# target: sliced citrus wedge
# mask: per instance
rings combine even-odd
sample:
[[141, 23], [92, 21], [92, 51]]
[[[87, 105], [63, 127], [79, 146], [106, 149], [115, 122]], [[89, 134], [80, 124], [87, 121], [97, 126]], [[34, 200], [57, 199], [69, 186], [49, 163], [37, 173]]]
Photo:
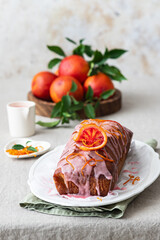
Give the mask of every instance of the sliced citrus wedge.
[[74, 134], [73, 139], [74, 141], [79, 142], [82, 144], [79, 148], [82, 150], [86, 151], [99, 149], [104, 147], [106, 145], [107, 141], [107, 136], [103, 128], [100, 127], [95, 124], [85, 124], [87, 125], [83, 125], [83, 126], [79, 131], [79, 132]]

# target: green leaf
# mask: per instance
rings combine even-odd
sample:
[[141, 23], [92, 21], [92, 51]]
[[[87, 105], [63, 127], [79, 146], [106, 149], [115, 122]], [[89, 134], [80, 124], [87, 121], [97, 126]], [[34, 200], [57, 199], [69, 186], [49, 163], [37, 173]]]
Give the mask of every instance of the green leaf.
[[122, 80], [126, 80], [126, 79], [122, 74], [118, 68], [113, 66], [108, 66], [110, 65], [106, 64], [100, 67], [100, 69], [101, 71], [110, 77], [114, 80], [120, 81], [121, 82]]
[[68, 111], [71, 106], [71, 97], [68, 95], [64, 95], [62, 98], [62, 102], [63, 104], [61, 112], [65, 112]]
[[100, 62], [103, 58], [103, 56], [101, 52], [97, 50], [95, 51], [94, 52], [94, 56], [92, 62], [96, 63]]
[[83, 55], [85, 51], [85, 46], [81, 44], [82, 45], [80, 45], [76, 48], [73, 50], [73, 54], [79, 55], [83, 57]]
[[97, 66], [101, 66], [102, 65], [106, 62], [108, 58], [106, 57], [107, 58], [104, 57], [101, 61], [97, 63]]
[[88, 73], [88, 76], [96, 75], [98, 73], [99, 69], [97, 68], [92, 68], [94, 69], [90, 69]]
[[47, 46], [49, 50], [50, 50], [61, 56], [65, 57], [66, 56], [63, 50], [61, 50], [63, 49], [58, 46]]
[[114, 49], [108, 52], [109, 58], [115, 59], [120, 57], [122, 55], [127, 52], [127, 50], [119, 49]]
[[110, 74], [108, 75], [113, 75], [114, 77], [115, 73], [112, 68], [112, 67], [107, 64], [106, 64], [102, 66], [101, 65], [100, 70], [107, 75]]
[[67, 40], [72, 43], [76, 45], [76, 42], [71, 39], [67, 37], [66, 36], [66, 40]]
[[28, 141], [27, 140], [26, 145], [30, 142], [32, 141]]
[[37, 149], [31, 146], [30, 145], [27, 149], [27, 150], [35, 152], [38, 152]]
[[105, 51], [103, 55], [105, 58], [108, 58], [108, 52], [109, 52], [107, 47], [106, 46]]
[[115, 93], [115, 89], [111, 89], [113, 90], [108, 90], [104, 92], [100, 95], [101, 98], [105, 100], [107, 99]]
[[81, 45], [85, 39], [80, 39], [79, 42]]
[[69, 123], [69, 119], [67, 117], [63, 116], [62, 119], [62, 124], [67, 123]]
[[55, 66], [60, 62], [61, 62], [62, 59], [56, 58], [52, 59], [48, 64], [48, 68], [51, 69]]
[[109, 56], [108, 53], [108, 48], [106, 48], [104, 53], [103, 56], [102, 60], [97, 63], [98, 66], [103, 65], [107, 60]]
[[67, 112], [63, 112], [62, 115], [67, 118], [70, 118], [71, 116], [71, 114]]
[[62, 101], [61, 101], [57, 103], [56, 104], [52, 110], [51, 114], [51, 118], [58, 117], [60, 117], [62, 106], [62, 104], [63, 106]]
[[77, 85], [73, 80], [72, 82], [72, 86], [70, 90], [70, 92], [75, 92], [77, 89]]
[[70, 96], [72, 100], [74, 105], [75, 105], [79, 104], [79, 100], [78, 102], [73, 96]]
[[20, 150], [26, 148], [22, 145], [20, 144], [16, 144], [12, 146], [12, 149]]
[[98, 99], [94, 106], [95, 110], [99, 107], [100, 103], [100, 99]]
[[94, 95], [92, 87], [90, 86], [89, 85], [85, 98], [87, 100], [92, 100], [93, 98], [93, 93]]
[[92, 57], [94, 52], [91, 48], [91, 46], [87, 45], [85, 45], [85, 49], [84, 52], [87, 56]]
[[51, 128], [52, 128], [58, 125], [59, 124], [61, 120], [56, 120], [58, 121], [50, 122], [45, 122], [39, 121], [35, 123], [37, 124], [44, 127]]
[[118, 68], [114, 66], [110, 66], [110, 67], [113, 72], [112, 79], [115, 80], [122, 82], [121, 81], [123, 80], [127, 80], [125, 77]]
[[127, 79], [121, 72], [112, 77], [112, 79], [117, 81], [122, 82], [123, 80], [127, 80]]
[[71, 112], [75, 112], [80, 110], [83, 109], [84, 105], [83, 102], [78, 102], [78, 104], [74, 105], [71, 106], [70, 109]]
[[78, 120], [80, 119], [79, 115], [75, 112], [73, 112], [71, 118], [73, 120], [79, 119]]
[[95, 118], [95, 111], [94, 107], [90, 104], [86, 104], [88, 105], [84, 106], [84, 110], [87, 117], [93, 119]]

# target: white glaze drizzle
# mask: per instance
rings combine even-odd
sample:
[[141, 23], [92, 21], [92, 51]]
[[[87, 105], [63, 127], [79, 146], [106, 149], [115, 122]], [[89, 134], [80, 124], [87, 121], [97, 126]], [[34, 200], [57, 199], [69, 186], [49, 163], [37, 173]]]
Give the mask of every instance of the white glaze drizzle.
[[[94, 176], [96, 180], [96, 185], [97, 195], [100, 195], [98, 180], [100, 175], [104, 175], [107, 179], [112, 181], [113, 177], [109, 171], [104, 160], [96, 163], [96, 166], [90, 166], [88, 163], [83, 170], [84, 177], [81, 172], [81, 171], [85, 163], [86, 163], [84, 157], [77, 155], [73, 159], [67, 158], [73, 166], [74, 170], [69, 163], [66, 162], [66, 158], [69, 154], [78, 153], [84, 155], [87, 161], [93, 158], [99, 160], [103, 159], [94, 152], [96, 151], [83, 151], [78, 148], [82, 143], [75, 142], [73, 139], [73, 135], [78, 132], [82, 126], [81, 124], [76, 126], [75, 131], [67, 143], [63, 152], [60, 158], [57, 168], [61, 168], [61, 170], [64, 175], [66, 186], [68, 181], [72, 181], [79, 189], [78, 195], [90, 196], [90, 189], [89, 180], [91, 173], [92, 169], [94, 168]], [[118, 172], [117, 167], [119, 159], [122, 157], [123, 153], [127, 150], [126, 146], [129, 141], [129, 133], [131, 131], [124, 127], [122, 128], [118, 123], [107, 120], [104, 122], [98, 122], [94, 120], [87, 120], [84, 124], [95, 124], [102, 127], [103, 129], [116, 134], [118, 138], [111, 133], [106, 132], [108, 139], [107, 143], [103, 149], [107, 152], [107, 157], [114, 160], [114, 164], [116, 177], [116, 181], [118, 177]], [[114, 132], [111, 127], [115, 128], [122, 133]], [[123, 150], [121, 145], [121, 144], [123, 145]], [[109, 154], [110, 151], [113, 154]], [[90, 163], [91, 165], [94, 161]]]

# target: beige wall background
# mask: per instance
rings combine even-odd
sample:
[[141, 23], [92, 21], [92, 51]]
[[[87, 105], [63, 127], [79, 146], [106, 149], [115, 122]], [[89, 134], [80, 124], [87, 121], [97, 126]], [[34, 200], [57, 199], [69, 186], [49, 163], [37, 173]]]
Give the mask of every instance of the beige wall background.
[[[30, 89], [31, 80], [36, 73], [40, 71], [47, 70], [47, 64], [54, 55], [46, 48], [47, 44], [57, 44], [64, 48], [68, 55], [71, 51], [72, 44], [66, 41], [64, 37], [70, 37], [76, 41], [82, 38], [86, 38], [85, 43], [93, 45], [93, 48], [103, 50], [106, 46], [109, 48], [123, 48], [129, 50], [126, 54], [118, 60], [114, 60], [114, 64], [120, 68], [128, 80], [122, 83], [114, 83], [123, 93], [123, 108], [121, 112], [122, 118], [124, 112], [128, 111], [128, 122], [133, 122], [135, 117], [132, 113], [137, 106], [136, 114], [142, 114], [143, 110], [141, 104], [145, 98], [146, 106], [151, 108], [159, 100], [158, 95], [155, 95], [150, 105], [150, 97], [154, 95], [154, 90], [160, 87], [160, 25], [160, 0], [154, 0], [150, 1], [142, 0], [118, 0], [114, 1], [108, 0], [47, 0], [43, 1], [35, 0], [0, 0], [0, 70], [1, 92], [2, 97], [7, 101], [26, 99], [27, 93]], [[150, 115], [150, 111], [145, 111], [146, 117], [148, 124], [153, 124]], [[8, 88], [12, 89], [8, 97], [7, 90], [2, 87], [7, 80]], [[155, 114], [158, 110], [156, 107]]]
[[52, 55], [46, 47], [47, 44], [57, 44], [62, 46], [69, 55], [72, 45], [65, 40], [65, 36], [78, 40], [85, 37], [87, 44], [92, 44], [94, 48], [103, 50], [105, 46], [112, 48], [124, 48], [130, 51], [126, 55], [115, 62], [123, 71], [128, 77], [129, 81], [146, 76], [153, 77], [158, 77], [159, 72], [160, 48], [160, 0], [154, 0], [150, 1], [142, 0], [119, 0], [115, 1], [107, 0], [48, 0], [44, 1], [32, 0], [0, 0], [0, 53], [1, 59], [0, 74], [1, 78], [7, 78], [18, 75], [25, 76], [26, 79], [30, 78], [38, 71], [47, 69], [47, 62], [51, 59]]

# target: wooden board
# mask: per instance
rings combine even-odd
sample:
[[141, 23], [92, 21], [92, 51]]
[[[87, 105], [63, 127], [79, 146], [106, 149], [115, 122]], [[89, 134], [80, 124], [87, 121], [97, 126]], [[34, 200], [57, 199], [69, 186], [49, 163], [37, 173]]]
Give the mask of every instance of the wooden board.
[[[110, 98], [106, 100], [102, 100], [97, 110], [96, 111], [96, 117], [99, 117], [111, 114], [112, 113], [119, 111], [121, 108], [121, 92], [117, 89], [116, 88], [115, 94]], [[36, 114], [41, 116], [50, 117], [51, 115], [52, 110], [55, 105], [55, 103], [42, 100], [37, 98], [33, 95], [31, 91], [28, 94], [28, 100], [32, 101], [36, 103]], [[80, 112], [79, 110], [80, 117], [81, 119], [85, 119], [86, 117], [83, 110], [81, 110]]]

